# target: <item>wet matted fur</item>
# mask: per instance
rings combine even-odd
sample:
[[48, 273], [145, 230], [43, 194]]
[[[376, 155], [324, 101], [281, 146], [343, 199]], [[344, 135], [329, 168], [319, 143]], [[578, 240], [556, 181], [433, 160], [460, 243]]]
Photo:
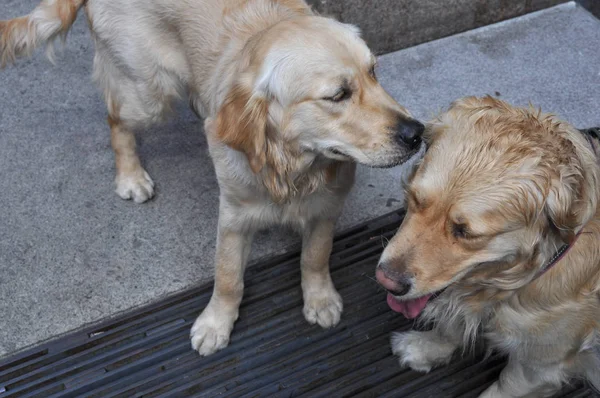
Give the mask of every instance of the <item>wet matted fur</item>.
[[326, 328], [339, 323], [343, 303], [330, 278], [328, 264], [334, 225], [354, 180], [355, 162], [375, 167], [389, 167], [403, 162], [418, 150], [423, 126], [383, 90], [375, 78], [375, 58], [360, 37], [356, 27], [314, 14], [303, 0], [44, 0], [30, 15], [0, 23], [0, 63], [7, 64], [66, 34], [83, 6], [95, 44], [94, 78], [104, 93], [116, 162], [116, 192], [120, 197], [142, 203], [154, 195], [154, 183], [137, 156], [134, 132], [159, 121], [171, 110], [172, 101], [187, 96], [195, 113], [206, 118], [205, 129], [220, 188], [220, 203], [214, 295], [194, 325], [191, 334], [192, 346], [205, 356], [227, 346], [243, 293], [243, 275], [254, 231], [272, 224], [287, 224], [299, 230], [303, 235], [302, 276], [305, 318]]
[[[401, 227], [383, 252], [377, 272], [378, 281], [390, 291], [388, 301], [393, 309], [434, 325], [432, 330], [397, 333], [392, 336], [392, 348], [402, 364], [426, 373], [436, 366], [446, 364], [457, 350], [468, 348], [478, 336], [483, 337], [490, 348], [507, 354], [510, 360], [498, 380], [483, 393], [483, 397], [504, 397], [547, 396], [559, 389], [562, 383], [574, 377], [586, 378], [595, 388], [600, 388], [600, 210], [600, 168], [590, 143], [583, 134], [569, 124], [539, 110], [516, 108], [498, 99], [469, 97], [457, 101], [428, 126], [426, 133], [429, 149], [407, 185], [407, 215]], [[564, 257], [545, 272], [545, 267], [559, 248], [566, 244], [572, 245]]]

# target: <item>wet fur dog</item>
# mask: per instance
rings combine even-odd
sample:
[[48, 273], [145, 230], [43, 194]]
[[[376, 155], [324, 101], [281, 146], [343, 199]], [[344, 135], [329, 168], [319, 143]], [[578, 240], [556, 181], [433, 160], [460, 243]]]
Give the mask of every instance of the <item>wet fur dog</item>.
[[93, 77], [104, 93], [116, 162], [116, 192], [121, 198], [143, 203], [154, 195], [154, 183], [136, 155], [134, 131], [162, 120], [175, 100], [187, 96], [196, 114], [206, 118], [205, 129], [220, 188], [220, 203], [214, 292], [210, 302], [191, 328], [192, 346], [204, 356], [227, 346], [243, 293], [243, 275], [254, 231], [272, 224], [287, 224], [299, 230], [304, 238], [301, 262], [305, 318], [326, 328], [339, 323], [343, 303], [331, 280], [328, 265], [334, 225], [354, 180], [355, 162], [375, 167], [389, 167], [402, 163], [420, 148], [423, 127], [378, 84], [375, 74], [375, 58], [361, 38], [357, 28], [314, 14], [303, 0], [45, 0], [29, 15], [0, 23], [0, 63], [6, 64], [67, 33], [80, 10], [84, 6], [96, 48]]
[[[458, 101], [428, 126], [425, 136], [430, 148], [407, 185], [407, 215], [401, 227], [385, 249], [377, 269], [377, 279], [389, 291], [388, 302], [392, 308], [410, 318], [420, 317], [420, 321], [433, 324], [433, 330], [397, 333], [392, 336], [392, 348], [402, 364], [423, 372], [448, 363], [455, 352], [468, 348], [480, 334], [490, 348], [508, 354], [509, 360], [498, 380], [483, 393], [484, 397], [549, 396], [571, 377], [585, 377], [595, 388], [600, 389], [600, 210], [600, 168], [593, 150], [597, 145], [569, 124], [534, 109], [520, 109], [490, 97], [481, 98], [469, 97]], [[552, 266], [552, 258], [560, 247], [570, 247], [564, 256]]]

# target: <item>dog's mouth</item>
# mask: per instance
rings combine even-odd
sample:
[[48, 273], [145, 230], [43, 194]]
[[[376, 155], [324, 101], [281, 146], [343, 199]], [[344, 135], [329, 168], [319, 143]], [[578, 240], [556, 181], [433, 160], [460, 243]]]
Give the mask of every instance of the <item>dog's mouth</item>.
[[445, 289], [412, 299], [404, 300], [401, 299], [388, 292], [387, 299], [388, 306], [394, 311], [402, 314], [409, 319], [414, 319], [422, 312], [430, 300], [437, 298]]
[[328, 147], [323, 150], [323, 154], [328, 158], [341, 161], [352, 161], [363, 164], [369, 167], [376, 168], [392, 168], [405, 163], [414, 157], [421, 155], [421, 156], [425, 153], [426, 147], [424, 143], [422, 145], [407, 152], [400, 156], [393, 156], [392, 158], [385, 161], [382, 160], [368, 159], [373, 161], [361, 162], [355, 157], [345, 152], [337, 147]]
[[384, 169], [391, 168], [401, 165], [407, 162], [414, 157], [421, 157], [424, 155], [427, 148], [424, 142], [418, 148], [414, 148], [403, 155], [399, 157], [394, 159], [392, 162], [383, 164], [373, 165], [369, 166], [375, 168], [380, 168]]
[[346, 153], [337, 148], [333, 147], [332, 147], [325, 149], [326, 155], [326, 156], [332, 159], [344, 161], [347, 161], [354, 160], [354, 158]]

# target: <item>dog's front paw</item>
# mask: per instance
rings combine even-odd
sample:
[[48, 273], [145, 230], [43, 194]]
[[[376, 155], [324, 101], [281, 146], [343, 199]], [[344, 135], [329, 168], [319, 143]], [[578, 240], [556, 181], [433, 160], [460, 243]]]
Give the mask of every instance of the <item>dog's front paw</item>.
[[304, 304], [303, 313], [307, 321], [311, 324], [318, 324], [324, 328], [329, 328], [338, 324], [340, 320], [343, 309], [343, 302], [341, 297], [332, 284], [329, 288], [317, 290], [309, 289], [304, 293]]
[[221, 349], [225, 348], [229, 343], [230, 336], [236, 317], [225, 315], [225, 311], [221, 312], [213, 310], [210, 304], [195, 321], [190, 334], [191, 342], [193, 349], [203, 356], [211, 355]]
[[428, 372], [434, 367], [440, 365], [447, 364], [450, 360], [456, 348], [454, 344], [441, 341], [440, 338], [431, 331], [425, 332], [410, 331], [405, 333], [393, 333], [391, 340], [392, 352], [399, 357], [401, 366], [409, 366], [411, 369], [422, 372]]
[[143, 203], [154, 196], [154, 183], [148, 173], [141, 167], [130, 173], [118, 173], [115, 179], [116, 189], [115, 191], [121, 198], [126, 200], [131, 199], [137, 203]]

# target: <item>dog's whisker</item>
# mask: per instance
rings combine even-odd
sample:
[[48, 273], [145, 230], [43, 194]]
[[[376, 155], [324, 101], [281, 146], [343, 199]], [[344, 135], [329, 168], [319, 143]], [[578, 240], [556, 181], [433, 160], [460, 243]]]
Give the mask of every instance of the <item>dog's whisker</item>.
[[365, 274], [361, 274], [364, 276], [368, 279], [374, 282], [377, 286], [378, 290], [380, 290], [386, 292], [387, 292], [385, 288], [382, 287], [376, 279], [372, 277]]
[[381, 235], [380, 240], [381, 238], [381, 242], [382, 248], [385, 248], [389, 243], [389, 239], [383, 235]]

